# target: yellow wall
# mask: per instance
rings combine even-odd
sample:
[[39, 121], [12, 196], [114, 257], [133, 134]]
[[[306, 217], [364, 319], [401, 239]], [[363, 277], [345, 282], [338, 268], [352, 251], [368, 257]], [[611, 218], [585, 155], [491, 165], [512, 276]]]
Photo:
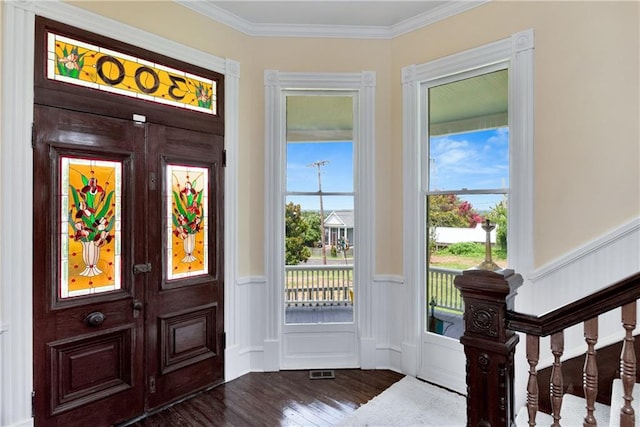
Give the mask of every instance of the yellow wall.
[[375, 71], [377, 75], [376, 106], [376, 182], [377, 274], [402, 274], [402, 154], [401, 67], [411, 64], [418, 64], [507, 37], [513, 33], [533, 27], [535, 35], [535, 264], [540, 266], [579, 247], [640, 215], [640, 143], [639, 30], [640, 10], [638, 2], [509, 2], [490, 3], [392, 40], [372, 40], [250, 37], [194, 13], [172, 2], [80, 2], [75, 5], [221, 57], [227, 57], [240, 62], [239, 197], [239, 251], [247, 255], [238, 260], [240, 276], [264, 274], [263, 255], [264, 94], [263, 73], [266, 68], [283, 71], [340, 72]]
[[[423, 62], [507, 37], [511, 34], [532, 27], [535, 33], [534, 75], [535, 121], [535, 265], [539, 266], [579, 247], [640, 215], [640, 131], [639, 40], [640, 2], [504, 2], [492, 2], [395, 40], [393, 46], [393, 69], [399, 79], [398, 70], [404, 65]], [[393, 135], [401, 131], [401, 110], [393, 107]], [[399, 106], [401, 93], [394, 92], [393, 106]]]

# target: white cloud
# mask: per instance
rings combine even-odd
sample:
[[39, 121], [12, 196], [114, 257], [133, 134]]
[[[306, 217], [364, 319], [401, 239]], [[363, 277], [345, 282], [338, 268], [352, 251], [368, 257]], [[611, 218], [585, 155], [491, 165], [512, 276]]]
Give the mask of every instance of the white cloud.
[[495, 135], [490, 137], [487, 139], [488, 143], [493, 144], [507, 144], [508, 142], [509, 132], [508, 128], [504, 127], [503, 128], [499, 128], [495, 130]]

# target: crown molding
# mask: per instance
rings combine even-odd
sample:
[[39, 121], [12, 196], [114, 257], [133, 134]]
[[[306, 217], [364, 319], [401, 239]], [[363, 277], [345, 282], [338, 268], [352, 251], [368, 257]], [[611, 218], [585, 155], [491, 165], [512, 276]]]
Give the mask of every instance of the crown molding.
[[390, 38], [394, 38], [427, 26], [467, 11], [489, 2], [490, 0], [474, 0], [468, 1], [464, 0], [462, 1], [451, 1], [424, 13], [400, 22], [390, 28]]
[[269, 37], [313, 37], [336, 38], [387, 39], [391, 39], [456, 15], [486, 3], [491, 0], [451, 1], [431, 10], [400, 22], [392, 26], [360, 26], [326, 25], [269, 24], [254, 23], [237, 16], [224, 9], [202, 1], [184, 0], [173, 0], [177, 3], [198, 13], [250, 36]]

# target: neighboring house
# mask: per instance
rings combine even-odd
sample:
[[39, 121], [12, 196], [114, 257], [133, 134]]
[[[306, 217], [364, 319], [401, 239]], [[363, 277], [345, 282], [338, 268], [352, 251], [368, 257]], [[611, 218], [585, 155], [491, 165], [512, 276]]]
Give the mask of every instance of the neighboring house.
[[348, 244], [352, 247], [354, 240], [354, 216], [352, 210], [341, 210], [339, 211], [333, 211], [324, 219], [325, 231], [325, 244], [331, 246], [341, 246], [341, 239], [345, 239]]
[[[224, 192], [224, 216], [217, 209], [223, 205], [212, 203], [225, 225], [214, 231], [225, 238], [224, 247], [211, 248], [212, 258], [224, 252], [224, 269], [207, 273], [225, 285], [221, 305], [203, 305], [194, 321], [181, 312], [172, 313], [186, 326], [178, 329], [169, 318], [162, 319], [164, 330], [153, 337], [154, 342], [181, 333], [182, 345], [152, 361], [167, 373], [181, 367], [183, 353], [208, 358], [204, 334], [194, 333], [212, 324], [212, 311], [224, 312], [225, 323], [217, 343], [224, 357], [224, 381], [230, 381], [247, 373], [302, 368], [280, 365], [285, 331], [300, 343], [305, 361], [323, 356], [324, 349], [280, 322], [282, 299], [270, 291], [276, 281], [271, 279], [273, 248], [265, 244], [271, 220], [264, 206], [268, 199], [282, 205], [282, 193], [265, 183], [265, 165], [272, 154], [265, 149], [265, 94], [273, 84], [264, 71], [281, 70], [295, 76], [305, 73], [363, 73], [362, 92], [375, 99], [375, 105], [363, 105], [359, 115], [373, 109], [371, 129], [359, 129], [373, 141], [366, 149], [375, 152], [369, 174], [357, 178], [372, 184], [372, 194], [354, 194], [370, 201], [371, 211], [363, 212], [373, 244], [357, 250], [373, 261], [355, 266], [370, 277], [357, 292], [357, 341], [348, 350], [358, 355], [358, 367], [391, 369], [416, 376], [421, 366], [459, 344], [450, 342], [421, 351], [420, 297], [425, 285], [407, 278], [406, 261], [416, 256], [409, 241], [424, 231], [407, 224], [414, 213], [403, 211], [403, 201], [419, 197], [403, 187], [409, 169], [419, 167], [403, 157], [403, 135], [420, 134], [420, 117], [409, 117], [403, 110], [402, 96], [416, 100], [420, 85], [402, 87], [414, 71], [407, 66], [431, 61], [506, 39], [529, 28], [535, 32], [535, 70], [529, 90], [535, 100], [534, 141], [518, 140], [521, 144], [535, 144], [532, 192], [508, 197], [532, 197], [534, 210], [518, 213], [534, 224], [530, 271], [523, 272], [526, 280], [514, 302], [538, 314], [590, 293], [640, 269], [639, 81], [640, 5], [636, 2], [480, 2], [460, 15], [438, 14], [422, 26], [403, 33], [403, 25], [388, 27], [382, 34], [371, 29], [354, 37], [347, 26], [330, 27], [327, 36], [310, 28], [297, 29], [301, 34], [268, 34], [269, 25], [252, 26], [246, 21], [215, 19], [183, 6], [216, 2], [132, 2], [0, 1], [1, 39], [0, 229], [0, 426], [33, 426], [32, 399], [45, 399], [33, 384], [54, 378], [34, 378], [34, 353], [43, 360], [48, 349], [34, 347], [34, 317], [34, 295], [43, 295], [42, 284], [34, 280], [34, 225], [56, 221], [61, 206], [33, 205], [42, 182], [34, 182], [33, 145], [34, 85], [45, 78], [43, 70], [34, 70], [34, 16], [41, 16], [90, 31], [115, 44], [125, 43], [224, 74], [225, 123], [216, 130], [224, 133], [225, 163], [223, 180], [210, 183]], [[120, 356], [138, 335], [116, 330], [128, 339], [119, 341], [106, 334], [96, 341], [97, 371], [104, 360], [122, 362], [120, 371], [90, 372], [125, 392], [131, 382], [126, 371], [132, 360]], [[136, 173], [136, 185], [160, 197], [161, 174], [140, 174], [135, 168], [140, 158], [123, 152], [110, 157], [124, 163], [128, 174]], [[344, 235], [353, 243], [353, 216], [338, 210], [327, 217], [329, 243]], [[163, 274], [144, 257], [127, 256], [127, 274], [133, 278], [133, 263], [137, 263], [136, 285], [146, 286], [146, 274]], [[60, 377], [66, 381], [55, 393], [61, 405], [78, 396], [74, 387], [94, 387], [81, 377]], [[129, 311], [107, 311], [106, 329], [115, 317], [128, 320], [151, 317], [137, 300]], [[62, 367], [74, 364], [74, 341], [60, 341]], [[157, 158], [157, 163], [180, 163], [193, 146]], [[73, 319], [46, 328], [85, 328], [80, 310]], [[118, 118], [140, 132], [144, 110], [132, 117]], [[45, 136], [63, 138], [68, 130], [85, 131], [91, 125], [69, 123], [66, 130]], [[156, 379], [150, 376], [135, 384], [156, 391]], [[144, 198], [135, 201], [140, 216], [151, 214]], [[172, 292], [171, 285], [159, 278], [153, 286]], [[602, 325], [603, 346], [611, 342], [609, 329]], [[53, 89], [40, 102], [62, 99]], [[137, 79], [153, 75], [142, 65]], [[528, 171], [514, 170], [511, 177], [514, 182]], [[447, 242], [460, 238], [440, 229]], [[98, 104], [97, 98], [86, 96], [85, 104]], [[522, 400], [524, 379], [515, 392]], [[111, 59], [102, 64], [118, 72]], [[451, 378], [441, 376], [430, 381], [442, 383]], [[149, 257], [158, 255], [160, 247], [148, 251]], [[57, 274], [49, 264], [45, 274]], [[104, 147], [89, 143], [96, 152]], [[517, 354], [524, 354], [522, 339]], [[179, 380], [164, 387], [181, 386]], [[185, 130], [179, 126], [162, 130]]]

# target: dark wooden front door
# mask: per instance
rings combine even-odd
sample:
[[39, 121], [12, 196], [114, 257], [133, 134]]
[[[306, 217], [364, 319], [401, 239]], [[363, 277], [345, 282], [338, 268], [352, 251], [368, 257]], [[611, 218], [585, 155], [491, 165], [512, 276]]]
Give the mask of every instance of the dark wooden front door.
[[[37, 425], [106, 425], [144, 413], [144, 374], [143, 361], [144, 315], [140, 306], [144, 301], [145, 276], [133, 274], [132, 265], [146, 260], [144, 210], [136, 209], [137, 202], [145, 198], [144, 129], [126, 121], [54, 108], [35, 106], [34, 185], [34, 354], [35, 412]], [[87, 222], [100, 220], [108, 222], [102, 231]], [[100, 245], [100, 258], [92, 258], [95, 252]], [[99, 240], [103, 230], [106, 234], [102, 244]], [[82, 179], [88, 183], [85, 190]], [[93, 177], [90, 170], [95, 166]]]
[[223, 205], [222, 136], [149, 123], [141, 123], [36, 104], [34, 111], [34, 347], [35, 419], [37, 425], [109, 425], [130, 419], [223, 380], [222, 234]]
[[147, 299], [147, 333], [148, 407], [152, 409], [192, 392], [223, 381], [223, 273], [222, 269], [223, 205], [223, 137], [204, 133], [151, 124], [148, 129], [148, 143], [153, 147], [148, 154], [148, 170], [152, 177], [157, 177], [157, 184], [152, 184], [149, 193], [150, 207], [147, 220], [148, 258], [152, 266], [149, 276]]

